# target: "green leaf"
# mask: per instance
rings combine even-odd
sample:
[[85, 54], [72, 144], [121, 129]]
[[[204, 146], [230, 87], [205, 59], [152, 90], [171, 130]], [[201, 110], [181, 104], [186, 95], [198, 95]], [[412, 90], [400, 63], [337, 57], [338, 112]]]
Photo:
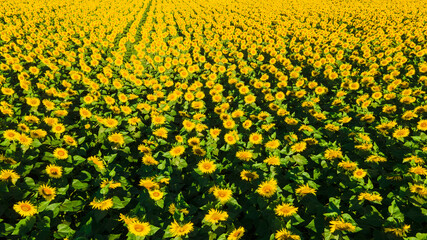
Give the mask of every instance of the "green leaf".
[[124, 142], [127, 144], [134, 142], [135, 140], [129, 136], [125, 135], [127, 136], [124, 136]]
[[68, 237], [66, 236], [73, 235], [75, 231], [75, 230], [72, 229], [68, 226], [70, 225], [64, 224], [59, 224], [57, 228], [58, 229], [57, 232], [58, 236], [62, 237], [63, 238]]
[[82, 137], [77, 140], [78, 144], [80, 144], [84, 143], [86, 137]]
[[306, 165], [308, 163], [307, 159], [303, 156], [299, 154], [292, 156], [293, 159], [297, 164], [302, 165]]
[[306, 224], [306, 228], [307, 228], [315, 232], [317, 232], [315, 225], [315, 223], [314, 218], [307, 226]]
[[115, 240], [120, 239], [121, 234], [110, 234], [108, 238], [108, 240]]
[[12, 233], [14, 229], [15, 228], [11, 225], [6, 223], [2, 223], [1, 225], [0, 223], [0, 229], [2, 229], [2, 232], [0, 232], [0, 236], [6, 236]]
[[162, 199], [158, 200], [154, 203], [161, 208], [165, 207], [164, 206], [164, 200]]
[[32, 189], [34, 189], [36, 187], [35, 184], [35, 183], [33, 179], [29, 177], [25, 177], [25, 182], [29, 188], [30, 187]]
[[164, 161], [160, 161], [160, 164], [157, 166], [159, 170], [164, 170], [166, 166], [166, 161], [162, 160]]
[[37, 148], [41, 146], [42, 144], [38, 139], [34, 139], [31, 145], [35, 148]]
[[122, 202], [119, 197], [115, 196], [112, 198], [113, 202], [113, 207], [111, 208], [116, 209], [121, 209], [123, 208], [130, 202], [131, 198], [126, 198], [126, 196]]
[[73, 156], [73, 160], [76, 162], [73, 164], [77, 165], [86, 161], [86, 159], [78, 155], [74, 155], [76, 156]]
[[12, 234], [13, 235], [18, 235], [23, 236], [32, 229], [36, 221], [36, 217], [34, 216], [30, 216], [32, 217], [26, 217], [26, 218], [19, 221], [16, 225], [15, 229]]
[[391, 205], [390, 205], [388, 209], [390, 214], [390, 216], [403, 222], [404, 220], [404, 216], [401, 212], [398, 206], [397, 205], [395, 200], [394, 199]]
[[105, 156], [104, 158], [107, 163], [111, 163], [113, 160], [114, 162], [114, 160], [117, 156], [117, 152], [116, 154], [108, 155], [110, 156]]
[[150, 225], [151, 228], [149, 233], [148, 236], [151, 236], [155, 234], [160, 228], [152, 225]]
[[175, 164], [180, 170], [188, 166], [187, 162], [184, 159], [180, 158], [176, 158], [178, 159], [174, 159]]
[[[92, 177], [90, 173], [86, 171], [81, 171], [81, 173], [79, 177], [80, 180], [84, 181], [88, 181], [92, 179]], [[85, 178], [83, 178], [83, 175], [84, 175]], [[82, 177], [80, 177], [81, 175]]]
[[58, 214], [60, 209], [59, 207], [61, 203], [55, 203], [51, 204], [45, 208], [45, 210], [52, 211], [53, 213], [53, 217], [56, 217]]
[[44, 211], [47, 207], [49, 205], [50, 201], [45, 201], [41, 202], [38, 206], [37, 210], [39, 211], [37, 212], [40, 212]]
[[74, 212], [82, 209], [83, 202], [80, 200], [75, 200], [71, 201], [67, 199], [61, 204], [60, 209], [60, 211], [67, 212]]
[[89, 184], [88, 183], [84, 183], [79, 180], [75, 179], [74, 179], [72, 183], [72, 187], [77, 190], [86, 190], [89, 186]]
[[225, 233], [221, 235], [220, 235], [217, 240], [226, 240], [227, 238], [227, 234]]

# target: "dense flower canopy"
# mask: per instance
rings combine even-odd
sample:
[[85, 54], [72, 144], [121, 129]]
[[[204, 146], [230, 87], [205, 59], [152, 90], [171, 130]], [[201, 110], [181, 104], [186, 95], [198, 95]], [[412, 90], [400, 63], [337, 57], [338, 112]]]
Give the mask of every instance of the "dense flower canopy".
[[39, 239], [166, 239], [170, 238], [205, 239], [391, 239], [395, 237], [425, 239], [427, 184], [427, 62], [427, 4], [426, 0], [285, 0], [190, 0], [2, 0], [0, 8], [0, 238]]

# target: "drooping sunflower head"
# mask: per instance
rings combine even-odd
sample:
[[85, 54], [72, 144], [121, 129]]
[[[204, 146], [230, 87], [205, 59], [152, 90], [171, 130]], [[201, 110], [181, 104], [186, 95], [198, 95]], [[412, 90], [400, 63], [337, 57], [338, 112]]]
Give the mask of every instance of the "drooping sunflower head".
[[41, 185], [38, 189], [39, 194], [45, 198], [45, 199], [49, 201], [54, 199], [56, 195], [56, 189], [47, 185]]

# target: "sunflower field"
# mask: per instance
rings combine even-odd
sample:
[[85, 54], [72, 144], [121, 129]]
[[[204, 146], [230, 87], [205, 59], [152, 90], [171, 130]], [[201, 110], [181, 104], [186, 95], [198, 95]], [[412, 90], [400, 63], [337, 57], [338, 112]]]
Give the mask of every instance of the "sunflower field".
[[0, 239], [176, 239], [228, 240], [247, 239], [273, 240], [278, 239], [427, 239], [427, 0], [421, 0], [148, 0], [0, 0]]

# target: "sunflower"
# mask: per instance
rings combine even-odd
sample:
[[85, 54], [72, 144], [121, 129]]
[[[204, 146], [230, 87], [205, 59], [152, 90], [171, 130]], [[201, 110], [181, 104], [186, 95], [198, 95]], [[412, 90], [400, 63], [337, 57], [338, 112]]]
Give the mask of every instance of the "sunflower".
[[53, 154], [55, 158], [63, 160], [63, 159], [67, 159], [68, 157], [68, 151], [66, 149], [62, 148], [56, 148], [53, 153]]
[[13, 208], [17, 213], [23, 217], [32, 216], [36, 214], [37, 212], [37, 208], [28, 201], [21, 201], [16, 204], [14, 204]]
[[47, 185], [41, 185], [38, 189], [39, 194], [45, 198], [46, 200], [50, 201], [54, 199], [56, 195], [56, 189]]
[[234, 120], [230, 119], [226, 120], [223, 122], [223, 124], [224, 128], [229, 129], [233, 129], [235, 126], [236, 125]]
[[189, 146], [198, 146], [200, 143], [200, 139], [196, 137], [190, 137], [192, 138], [188, 139], [188, 141], [187, 141]]
[[2, 169], [0, 173], [0, 180], [2, 181], [6, 181], [10, 180], [14, 185], [19, 178], [20, 178], [19, 174], [18, 174], [13, 170]]
[[104, 163], [99, 157], [95, 156], [91, 156], [90, 158], [89, 156], [87, 160], [90, 162], [92, 162], [101, 170], [105, 169], [105, 167]]
[[410, 173], [414, 173], [414, 174], [427, 176], [427, 169], [421, 166], [414, 166], [416, 167], [411, 167], [408, 172]]
[[27, 146], [31, 145], [31, 144], [33, 141], [33, 139], [24, 134], [20, 134], [17, 139], [19, 142], [21, 144], [25, 146]]
[[108, 128], [115, 128], [118, 124], [118, 120], [117, 120], [113, 118], [107, 118], [102, 120], [103, 125], [107, 127]]
[[375, 155], [371, 155], [364, 161], [367, 162], [373, 162], [377, 163], [381, 162], [385, 162], [388, 160], [384, 157], [383, 157]]
[[154, 158], [151, 154], [147, 154], [143, 156], [142, 160], [145, 165], [158, 165], [159, 163], [158, 161], [154, 159]]
[[300, 142], [295, 144], [291, 146], [291, 150], [294, 152], [302, 152], [306, 149], [307, 143], [303, 141], [304, 142]]
[[3, 132], [3, 137], [8, 140], [11, 141], [13, 141], [17, 139], [19, 135], [19, 133], [14, 130], [7, 130]]
[[20, 124], [18, 124], [17, 129], [22, 132], [28, 132], [30, 129], [29, 128], [26, 124], [22, 123]]
[[270, 165], [280, 165], [280, 158], [276, 156], [271, 156], [267, 158], [262, 162], [269, 164]]
[[270, 179], [272, 180], [265, 181], [260, 184], [257, 189], [256, 192], [262, 196], [268, 198], [274, 195], [277, 190], [277, 181], [274, 179]]
[[253, 122], [250, 120], [245, 120], [242, 124], [243, 128], [248, 129], [253, 125]]
[[296, 189], [295, 193], [300, 196], [304, 197], [305, 195], [310, 194], [316, 195], [316, 190], [308, 186], [308, 184], [304, 185], [302, 185], [298, 188]]
[[249, 142], [253, 144], [261, 144], [263, 139], [262, 135], [258, 133], [251, 133], [249, 137]]
[[46, 109], [47, 110], [49, 111], [54, 109], [55, 107], [55, 103], [53, 103], [53, 102], [46, 99], [45, 98], [42, 102]]
[[194, 227], [192, 226], [195, 225], [191, 222], [187, 223], [183, 225], [181, 225], [174, 220], [174, 222], [168, 227], [170, 227], [170, 231], [173, 237], [182, 236], [186, 235], [192, 231], [193, 231]]
[[207, 212], [209, 213], [205, 215], [204, 220], [212, 224], [215, 224], [219, 222], [220, 221], [226, 221], [228, 217], [229, 216], [227, 212], [219, 210], [213, 209], [211, 209]]
[[168, 135], [168, 130], [166, 128], [162, 127], [163, 128], [155, 129], [157, 130], [153, 131], [153, 135], [154, 135], [158, 137], [162, 137], [161, 138], [167, 139]]
[[427, 120], [421, 120], [418, 122], [417, 129], [423, 131], [427, 131]]
[[77, 142], [76, 141], [72, 136], [68, 135], [64, 135], [63, 140], [64, 138], [65, 143], [70, 146], [77, 146]]
[[245, 181], [251, 181], [255, 179], [258, 179], [259, 177], [259, 175], [255, 172], [244, 170], [243, 170], [240, 175], [241, 179]]
[[40, 120], [38, 117], [31, 115], [27, 116], [26, 117], [25, 115], [24, 120], [30, 123], [34, 123], [37, 124], [41, 121]]
[[38, 107], [40, 104], [40, 100], [37, 98], [26, 98], [26, 102], [29, 106], [34, 107]]
[[5, 95], [9, 96], [14, 94], [15, 92], [12, 88], [8, 88], [2, 87], [1, 90], [1, 92]]
[[59, 120], [57, 118], [47, 117], [42, 120], [47, 124], [47, 125], [52, 127], [53, 126], [58, 123]]
[[56, 134], [60, 134], [64, 132], [65, 130], [65, 126], [62, 124], [58, 123], [54, 125], [53, 124], [52, 131], [53, 132]]
[[137, 236], [143, 237], [149, 234], [151, 230], [151, 227], [149, 223], [147, 222], [141, 222], [137, 220], [133, 220], [128, 224], [128, 228], [129, 232]]
[[114, 133], [108, 137], [108, 140], [113, 143], [120, 144], [118, 145], [122, 145], [126, 142], [124, 142], [124, 138], [122, 134], [120, 133]]
[[145, 178], [147, 179], [141, 179], [139, 183], [139, 186], [143, 186], [144, 187], [148, 190], [150, 191], [154, 189], [158, 189], [159, 188], [159, 184], [155, 182], [150, 178]]
[[93, 96], [88, 95], [84, 97], [83, 96], [83, 100], [86, 104], [90, 104], [94, 101], [96, 100], [92, 97]]
[[149, 194], [150, 198], [156, 201], [162, 199], [164, 195], [164, 193], [159, 190], [156, 189], [156, 190], [149, 191]]
[[170, 151], [171, 156], [174, 157], [178, 157], [182, 155], [185, 151], [185, 147], [180, 145], [179, 146], [173, 147]]
[[348, 171], [351, 171], [356, 169], [358, 165], [357, 164], [357, 163], [349, 161], [341, 161], [339, 164], [338, 162], [338, 166]]
[[131, 125], [135, 126], [142, 121], [141, 120], [141, 119], [137, 117], [133, 117], [129, 119], [128, 118], [128, 123]]
[[333, 149], [327, 149], [324, 154], [324, 157], [329, 160], [337, 159], [341, 159], [343, 158], [343, 154], [342, 153], [341, 148], [339, 148], [335, 150]]
[[216, 166], [214, 162], [214, 161], [208, 159], [204, 159], [198, 163], [198, 168], [202, 173], [206, 173], [208, 174], [212, 173], [216, 170]]
[[381, 202], [383, 198], [377, 193], [373, 193], [373, 194], [365, 192], [366, 193], [363, 193], [359, 194], [358, 199], [359, 201], [363, 200], [367, 200], [372, 202], [377, 201], [377, 202]]
[[401, 237], [399, 238], [405, 237], [410, 230], [410, 225], [405, 224], [403, 227], [397, 228], [384, 228], [384, 232], [387, 233], [392, 233], [397, 237]]
[[223, 189], [219, 188], [215, 188], [213, 192], [214, 196], [223, 204], [230, 200], [232, 197], [232, 191], [229, 189], [225, 188]]
[[280, 145], [280, 141], [276, 139], [272, 140], [266, 143], [265, 146], [266, 148], [273, 149], [277, 149]]
[[186, 130], [187, 131], [189, 132], [194, 129], [195, 125], [196, 124], [188, 120], [184, 120], [183, 123], [183, 125]]
[[333, 233], [338, 230], [339, 231], [347, 231], [354, 232], [356, 228], [355, 226], [350, 223], [345, 222], [343, 219], [339, 218], [340, 219], [330, 221], [330, 229], [331, 233]]
[[115, 103], [115, 99], [109, 96], [104, 96], [104, 101], [105, 101], [107, 105], [113, 105]]
[[90, 112], [91, 111], [85, 108], [80, 108], [79, 111], [79, 113], [82, 119], [90, 118], [92, 115], [92, 113]]
[[210, 128], [209, 133], [212, 137], [212, 138], [217, 139], [217, 138], [219, 135], [221, 131], [221, 129], [215, 128], [212, 129], [211, 130]]
[[280, 240], [300, 240], [300, 236], [292, 234], [293, 233], [284, 228], [283, 228], [279, 230], [275, 233], [275, 239]]
[[115, 188], [121, 187], [121, 183], [119, 182], [115, 182], [112, 180], [107, 180], [105, 179], [101, 182], [100, 187], [101, 188], [103, 188], [107, 186], [108, 184], [108, 188], [113, 189], [117, 189]]
[[95, 198], [94, 199], [90, 204], [90, 207], [91, 205], [93, 209], [103, 210], [107, 210], [113, 207], [113, 202], [111, 198], [106, 200], [100, 201]]
[[227, 240], [238, 240], [242, 238], [244, 234], [245, 230], [243, 227], [238, 227], [240, 228], [235, 229], [228, 235]]
[[403, 159], [403, 163], [407, 162], [411, 162], [413, 161], [415, 163], [420, 164], [424, 164], [424, 160], [423, 159], [418, 157], [419, 156], [412, 156], [414, 155], [407, 157]]
[[364, 170], [359, 168], [357, 169], [353, 172], [353, 176], [356, 178], [360, 179], [364, 178], [367, 174], [368, 173]]
[[255, 102], [256, 100], [256, 96], [255, 96], [251, 94], [246, 96], [245, 95], [244, 100], [246, 104], [251, 104]]
[[393, 137], [396, 138], [403, 138], [409, 136], [410, 130], [406, 128], [402, 128], [400, 127], [393, 132]]
[[49, 176], [53, 178], [61, 178], [62, 176], [62, 167], [54, 165], [49, 165], [46, 167], [46, 171]]
[[7, 158], [3, 156], [5, 155], [0, 154], [0, 162], [2, 162], [6, 164], [13, 165], [17, 163], [17, 161], [16, 161], [12, 158]]
[[156, 115], [158, 116], [152, 116], [151, 119], [153, 124], [156, 125], [162, 125], [166, 122], [166, 118], [165, 117], [161, 115]]
[[427, 195], [427, 188], [424, 186], [419, 184], [415, 184], [410, 187], [410, 191], [413, 193], [417, 193], [419, 195], [423, 197], [426, 197]]
[[192, 148], [192, 151], [195, 155], [200, 156], [202, 157], [206, 155], [206, 151], [198, 146], [196, 146]]
[[274, 210], [276, 214], [276, 215], [286, 217], [292, 216], [293, 215], [297, 213], [298, 207], [295, 207], [290, 204], [286, 203], [282, 203], [284, 204], [277, 205], [275, 209]]
[[248, 161], [252, 159], [253, 157], [253, 153], [250, 151], [239, 151], [236, 153], [236, 157], [240, 160], [244, 161]]
[[232, 131], [230, 132], [226, 134], [225, 133], [224, 139], [227, 144], [232, 145], [236, 144], [239, 139], [239, 138], [236, 131]]
[[41, 129], [35, 129], [37, 130], [33, 130], [30, 132], [30, 136], [33, 138], [37, 139], [45, 137], [47, 134], [47, 132]]

